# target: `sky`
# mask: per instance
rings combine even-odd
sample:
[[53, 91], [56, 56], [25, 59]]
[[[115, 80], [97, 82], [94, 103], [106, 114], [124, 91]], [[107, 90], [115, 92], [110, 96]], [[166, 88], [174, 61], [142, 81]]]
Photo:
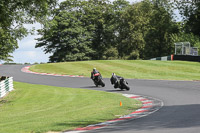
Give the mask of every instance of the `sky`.
[[[10, 54], [14, 57], [12, 59], [14, 63], [20, 63], [24, 64], [25, 63], [32, 63], [30, 64], [37, 63], [44, 63], [48, 62], [49, 58], [50, 55], [51, 57], [51, 54], [45, 54], [40, 46], [40, 48], [35, 48], [35, 46], [37, 42], [38, 41], [34, 39], [41, 37], [40, 36], [36, 34], [34, 35], [29, 35], [23, 39], [18, 41], [18, 44], [19, 48], [14, 51], [13, 54]], [[40, 24], [36, 23], [37, 24], [33, 24], [25, 25], [26, 28], [31, 29], [32, 27], [36, 27], [34, 28], [37, 29], [41, 28]], [[131, 3], [140, 1], [142, 0], [127, 0]], [[63, 0], [59, 0], [59, 2], [65, 1]], [[112, 1], [114, 0], [110, 0]]]

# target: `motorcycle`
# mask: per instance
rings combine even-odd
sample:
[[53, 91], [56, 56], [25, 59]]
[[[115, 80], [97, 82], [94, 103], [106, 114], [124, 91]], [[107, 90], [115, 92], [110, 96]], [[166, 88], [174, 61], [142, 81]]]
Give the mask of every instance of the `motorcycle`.
[[128, 84], [127, 80], [126, 82], [124, 78], [119, 78], [121, 79], [111, 77], [110, 81], [111, 79], [111, 84], [114, 84], [114, 88], [120, 88], [121, 90], [126, 89], [126, 90], [130, 90], [130, 86], [129, 88]]
[[93, 74], [93, 80], [92, 78], [93, 81], [97, 88], [100, 84], [103, 88], [105, 85], [105, 84], [100, 73], [95, 73], [97, 74]]

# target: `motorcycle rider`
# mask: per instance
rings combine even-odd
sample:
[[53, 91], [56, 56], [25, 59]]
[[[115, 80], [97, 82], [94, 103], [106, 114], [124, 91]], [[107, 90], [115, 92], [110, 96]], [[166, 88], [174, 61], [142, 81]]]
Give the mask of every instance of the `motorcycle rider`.
[[124, 79], [123, 77], [119, 76], [114, 73], [112, 73], [112, 77], [110, 79], [112, 86], [114, 83], [114, 88], [119, 88], [121, 83]]
[[103, 88], [105, 85], [105, 83], [104, 83], [101, 75], [99, 71], [98, 70], [97, 71], [95, 67], [91, 73], [91, 78], [94, 82], [94, 83], [96, 86], [97, 88], [100, 84]]
[[91, 73], [91, 79], [95, 80], [94, 79], [94, 74], [95, 74], [99, 73], [101, 76], [100, 72], [95, 68], [93, 68], [93, 71]]

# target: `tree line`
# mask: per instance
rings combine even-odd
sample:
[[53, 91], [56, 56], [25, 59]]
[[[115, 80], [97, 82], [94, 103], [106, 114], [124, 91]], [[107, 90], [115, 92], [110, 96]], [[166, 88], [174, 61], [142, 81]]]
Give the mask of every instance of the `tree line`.
[[[187, 3], [180, 1], [172, 2], [169, 0], [144, 0], [140, 2], [130, 4], [127, 0], [115, 0], [113, 3], [108, 0], [67, 0], [56, 6], [55, 7], [56, 0], [52, 0], [49, 4], [47, 0], [43, 0], [45, 4], [39, 3], [41, 4], [36, 11], [31, 12], [29, 8], [23, 8], [26, 14], [36, 17], [30, 20], [34, 20], [40, 22], [44, 27], [37, 32], [42, 36], [37, 38], [38, 42], [35, 48], [42, 47], [45, 53], [53, 53], [49, 58], [50, 62], [78, 61], [85, 60], [123, 59], [149, 59], [153, 57], [164, 56], [174, 53], [174, 42], [189, 41], [192, 46], [200, 47], [200, 28], [199, 24], [200, 18], [200, 2], [196, 1], [192, 1], [191, 3]], [[16, 40], [26, 34], [25, 30], [20, 30], [23, 32], [14, 32], [22, 34], [15, 34], [14, 39], [6, 43], [5, 44], [5, 39], [2, 39], [2, 32], [0, 32], [0, 49], [6, 44], [11, 46], [12, 50], [6, 52], [9, 53], [17, 48]], [[176, 22], [174, 11], [175, 9], [179, 10], [183, 20], [180, 22]], [[25, 22], [18, 18], [20, 25], [29, 21], [28, 17]], [[0, 21], [0, 31], [2, 30], [1, 26], [5, 24]], [[24, 7], [27, 7], [31, 5], [26, 5], [25, 3]], [[17, 11], [22, 11], [20, 7]], [[9, 36], [12, 37], [11, 31]], [[9, 24], [7, 27], [11, 27]]]

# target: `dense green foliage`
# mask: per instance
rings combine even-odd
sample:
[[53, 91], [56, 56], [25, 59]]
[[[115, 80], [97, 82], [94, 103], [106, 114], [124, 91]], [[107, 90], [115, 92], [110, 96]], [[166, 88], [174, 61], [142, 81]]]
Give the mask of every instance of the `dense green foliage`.
[[46, 53], [54, 53], [50, 58], [50, 62], [72, 61], [76, 60], [101, 59], [136, 59], [140, 58], [147, 59], [151, 57], [171, 54], [173, 45], [171, 44], [170, 34], [178, 32], [178, 25], [173, 21], [171, 12], [169, 10], [169, 6], [165, 2], [161, 2], [146, 0], [130, 5], [126, 0], [117, 0], [112, 3], [107, 0], [91, 0], [87, 1], [83, 0], [67, 0], [61, 3], [59, 8], [54, 11], [55, 15], [43, 29], [38, 32], [43, 36], [37, 40], [40, 42], [35, 47], [43, 47]]
[[[0, 100], [0, 133], [46, 133], [49, 131], [63, 131], [98, 123], [131, 113], [141, 106], [141, 102], [136, 100], [125, 97], [120, 94], [115, 93], [111, 93], [100, 91], [82, 89], [74, 88], [68, 88], [51, 86], [39, 85], [28, 84], [26, 83], [14, 82], [15, 90], [9, 93], [9, 95]], [[118, 106], [121, 100], [123, 102], [123, 106]]]
[[45, 15], [49, 14], [51, 9], [56, 6], [56, 2], [57, 0], [0, 0], [0, 60], [10, 60], [10, 53], [12, 53], [18, 46], [17, 40], [21, 39], [27, 35], [29, 31], [25, 28], [24, 28], [23, 24], [28, 24], [36, 22], [44, 22], [45, 18]]
[[184, 2], [180, 1], [179, 0], [178, 4], [177, 4], [181, 14], [184, 18], [184, 27], [185, 25], [184, 29], [186, 33], [194, 33], [192, 34], [199, 36], [200, 38], [200, 24], [199, 26], [200, 20], [200, 1], [198, 0], [193, 0], [191, 1]]

